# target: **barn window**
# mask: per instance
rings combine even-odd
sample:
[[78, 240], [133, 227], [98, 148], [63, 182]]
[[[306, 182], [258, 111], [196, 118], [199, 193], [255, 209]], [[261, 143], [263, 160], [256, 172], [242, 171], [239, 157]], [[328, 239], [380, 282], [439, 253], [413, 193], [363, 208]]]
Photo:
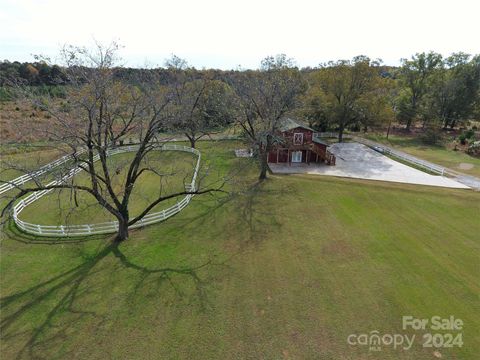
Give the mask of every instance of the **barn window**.
[[294, 133], [294, 145], [302, 145], [303, 143], [303, 133]]

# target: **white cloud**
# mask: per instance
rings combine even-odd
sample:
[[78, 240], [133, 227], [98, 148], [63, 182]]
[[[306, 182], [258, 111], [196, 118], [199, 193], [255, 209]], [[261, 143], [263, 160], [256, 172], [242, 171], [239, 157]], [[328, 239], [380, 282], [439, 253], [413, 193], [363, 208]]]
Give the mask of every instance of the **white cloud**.
[[441, 0], [404, 0], [400, 1], [378, 0], [320, 1], [298, 0], [294, 1], [252, 0], [234, 1], [202, 0], [153, 1], [141, 0], [132, 1], [88, 0], [0, 0], [0, 58], [31, 60], [31, 53], [55, 55], [62, 44], [69, 43], [80, 45], [91, 44], [93, 38], [105, 43], [117, 38], [125, 47], [122, 54], [128, 65], [137, 66], [145, 63], [160, 64], [173, 52], [198, 67], [233, 68], [240, 64], [245, 67], [256, 67], [261, 58], [271, 54], [286, 53], [297, 60], [300, 66], [313, 66], [330, 59], [349, 58], [359, 54], [383, 58], [386, 63], [396, 64], [401, 57], [407, 57], [418, 51], [434, 50], [446, 55], [457, 50], [480, 54], [480, 23], [477, 18], [480, 8], [478, 0], [445, 1]]

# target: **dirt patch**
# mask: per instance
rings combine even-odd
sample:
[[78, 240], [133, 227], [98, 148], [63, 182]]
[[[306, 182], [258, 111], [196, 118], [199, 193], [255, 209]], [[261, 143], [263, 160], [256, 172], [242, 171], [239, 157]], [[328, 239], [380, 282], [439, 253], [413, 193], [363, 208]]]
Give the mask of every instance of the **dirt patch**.
[[458, 169], [463, 170], [470, 170], [474, 168], [474, 165], [470, 163], [461, 163], [458, 165]]

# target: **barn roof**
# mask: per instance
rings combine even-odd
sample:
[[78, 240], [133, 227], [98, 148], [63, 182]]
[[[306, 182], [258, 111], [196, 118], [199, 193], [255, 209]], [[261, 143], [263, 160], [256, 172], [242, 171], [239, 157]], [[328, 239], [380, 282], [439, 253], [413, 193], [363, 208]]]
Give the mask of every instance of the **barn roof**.
[[279, 130], [283, 132], [291, 130], [299, 127], [307, 130], [314, 131], [313, 129], [296, 120], [294, 120], [290, 118], [284, 118], [280, 120], [280, 123]]

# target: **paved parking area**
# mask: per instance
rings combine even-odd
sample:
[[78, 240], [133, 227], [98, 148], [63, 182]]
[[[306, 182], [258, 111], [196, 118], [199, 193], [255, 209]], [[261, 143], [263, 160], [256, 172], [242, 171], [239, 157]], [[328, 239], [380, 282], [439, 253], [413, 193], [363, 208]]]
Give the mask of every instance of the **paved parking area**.
[[302, 173], [376, 180], [425, 185], [468, 189], [469, 187], [451, 179], [446, 177], [431, 175], [393, 160], [373, 150], [362, 144], [356, 143], [338, 143], [331, 146], [330, 150], [336, 157], [336, 166], [331, 166], [320, 164], [294, 164], [290, 165], [276, 164], [270, 164], [271, 168], [274, 173]]

